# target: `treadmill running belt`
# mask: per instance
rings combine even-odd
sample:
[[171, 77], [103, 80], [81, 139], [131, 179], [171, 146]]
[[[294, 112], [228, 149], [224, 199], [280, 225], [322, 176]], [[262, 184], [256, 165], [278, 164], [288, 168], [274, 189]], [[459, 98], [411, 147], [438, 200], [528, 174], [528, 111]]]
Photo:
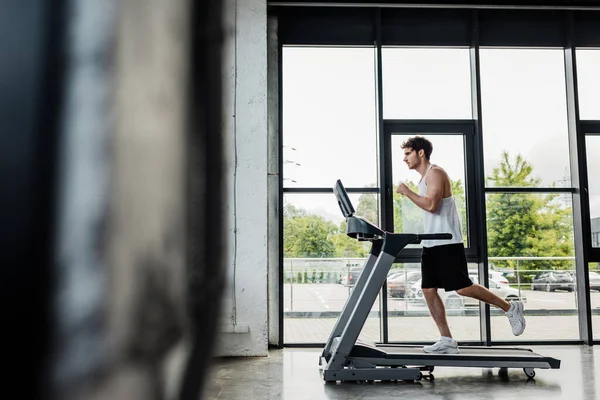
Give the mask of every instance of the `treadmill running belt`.
[[486, 365], [489, 361], [506, 362], [539, 362], [546, 363], [552, 368], [560, 368], [560, 360], [549, 357], [542, 356], [528, 349], [514, 348], [502, 348], [467, 346], [463, 347], [459, 346], [460, 354], [432, 354], [424, 353], [421, 346], [383, 345], [378, 345], [374, 346], [363, 343], [354, 346], [349, 356], [351, 358], [356, 358], [369, 359], [380, 358], [383, 360], [403, 360], [408, 364], [423, 364], [427, 363], [435, 365], [439, 365], [446, 364], [453, 361], [470, 361], [483, 360], [482, 365]]

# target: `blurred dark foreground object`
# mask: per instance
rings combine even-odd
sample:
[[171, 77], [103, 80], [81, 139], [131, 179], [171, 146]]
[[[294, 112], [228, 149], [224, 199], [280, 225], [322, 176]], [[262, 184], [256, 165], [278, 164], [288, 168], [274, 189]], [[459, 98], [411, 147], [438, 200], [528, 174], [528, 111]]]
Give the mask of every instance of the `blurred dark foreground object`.
[[221, 111], [222, 4], [220, 0], [76, 1], [4, 0], [0, 14], [0, 158], [3, 191], [1, 196], [2, 290], [3, 364], [8, 371], [3, 388], [6, 396], [25, 399], [199, 399], [214, 342], [224, 280], [222, 206], [223, 202]]

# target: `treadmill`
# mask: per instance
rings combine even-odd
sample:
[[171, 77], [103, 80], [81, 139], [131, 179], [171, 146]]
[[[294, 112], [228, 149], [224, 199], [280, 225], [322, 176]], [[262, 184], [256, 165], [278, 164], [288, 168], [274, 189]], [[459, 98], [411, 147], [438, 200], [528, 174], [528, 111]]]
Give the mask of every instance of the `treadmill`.
[[[560, 360], [538, 354], [529, 349], [517, 348], [496, 348], [476, 346], [460, 346], [460, 354], [433, 354], [423, 353], [422, 346], [369, 343], [357, 340], [359, 335], [392, 265], [400, 253], [408, 244], [417, 243], [425, 239], [449, 239], [452, 235], [447, 233], [423, 234], [413, 234], [385, 232], [365, 219], [355, 216], [355, 211], [341, 181], [337, 180], [333, 190], [341, 210], [347, 221], [347, 235], [360, 241], [370, 241], [372, 245], [371, 250], [358, 280], [339, 317], [319, 359], [323, 378], [326, 382], [345, 381], [382, 381], [405, 380], [412, 381], [427, 378], [433, 379], [434, 366], [461, 367], [499, 368], [501, 372], [506, 372], [508, 368], [521, 368], [530, 379], [535, 376], [535, 368], [548, 369], [560, 369]], [[422, 375], [425, 371], [429, 372], [428, 376]]]

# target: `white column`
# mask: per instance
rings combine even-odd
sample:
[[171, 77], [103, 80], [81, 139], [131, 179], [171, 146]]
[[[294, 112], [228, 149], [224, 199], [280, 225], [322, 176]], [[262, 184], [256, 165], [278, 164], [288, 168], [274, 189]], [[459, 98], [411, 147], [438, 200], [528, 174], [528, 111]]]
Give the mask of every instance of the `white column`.
[[224, 297], [222, 323], [217, 356], [259, 356], [268, 354], [267, 239], [267, 32], [266, 0], [226, 0], [226, 32], [224, 58], [224, 127], [228, 157], [226, 168], [228, 179], [227, 186], [228, 262], [227, 289]]

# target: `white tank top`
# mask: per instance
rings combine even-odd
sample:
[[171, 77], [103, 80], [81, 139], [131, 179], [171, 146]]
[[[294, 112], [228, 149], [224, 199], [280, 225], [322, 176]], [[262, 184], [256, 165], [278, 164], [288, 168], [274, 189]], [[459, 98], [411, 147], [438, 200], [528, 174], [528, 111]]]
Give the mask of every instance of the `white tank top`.
[[[440, 240], [424, 240], [421, 242], [423, 247], [430, 247], [463, 242], [461, 225], [459, 216], [456, 205], [454, 195], [446, 198], [442, 198], [439, 207], [435, 213], [424, 211], [424, 233], [452, 233], [452, 239]], [[425, 178], [431, 167], [436, 166], [432, 164], [419, 183], [419, 196], [426, 196], [426, 187]]]

